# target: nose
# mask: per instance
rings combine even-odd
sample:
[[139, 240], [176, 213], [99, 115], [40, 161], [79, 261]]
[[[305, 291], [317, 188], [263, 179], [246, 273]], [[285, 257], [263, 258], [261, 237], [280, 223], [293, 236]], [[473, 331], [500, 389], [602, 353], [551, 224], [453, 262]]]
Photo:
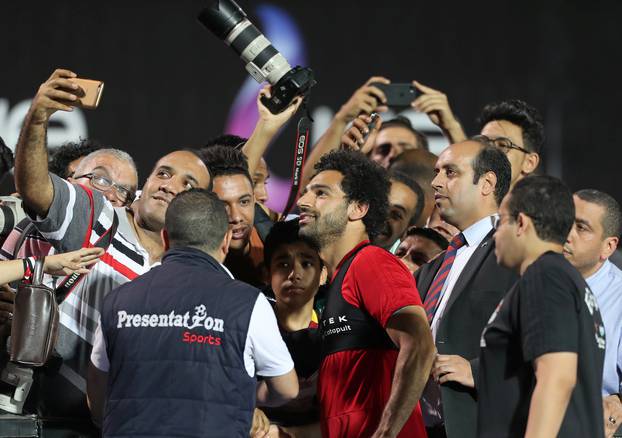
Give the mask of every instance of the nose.
[[267, 189], [265, 184], [257, 184], [254, 189], [254, 191], [255, 197], [257, 201], [263, 204], [268, 201], [268, 196]]
[[174, 174], [171, 178], [160, 181], [159, 190], [170, 194], [174, 197], [179, 193], [185, 190], [184, 186], [184, 182], [182, 181], [182, 177]]
[[300, 280], [300, 279], [302, 275], [302, 266], [298, 263], [294, 263], [288, 277], [291, 280]]
[[243, 218], [241, 214], [241, 209], [236, 206], [230, 206], [227, 210], [229, 217], [229, 223], [234, 224], [238, 224], [242, 222]]
[[117, 198], [115, 190], [112, 186], [111, 188], [103, 192], [104, 197], [115, 207], [119, 207], [123, 206], [122, 202]]
[[437, 173], [431, 182], [431, 186], [436, 190], [440, 189], [442, 186], [441, 180], [441, 176], [440, 172], [438, 173]]
[[298, 199], [298, 200], [296, 204], [302, 210], [306, 209], [310, 207], [311, 192], [309, 191], [305, 193]]

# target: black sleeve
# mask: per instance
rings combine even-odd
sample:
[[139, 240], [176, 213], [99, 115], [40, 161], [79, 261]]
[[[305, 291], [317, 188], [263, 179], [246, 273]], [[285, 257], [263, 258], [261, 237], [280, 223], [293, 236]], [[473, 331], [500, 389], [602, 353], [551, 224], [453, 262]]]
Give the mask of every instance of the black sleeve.
[[575, 299], [576, 295], [576, 287], [573, 281], [566, 273], [551, 266], [542, 266], [548, 269], [540, 269], [529, 272], [523, 277], [520, 294], [520, 329], [524, 357], [526, 361], [531, 361], [547, 353], [558, 352], [577, 352], [579, 339], [579, 315]]

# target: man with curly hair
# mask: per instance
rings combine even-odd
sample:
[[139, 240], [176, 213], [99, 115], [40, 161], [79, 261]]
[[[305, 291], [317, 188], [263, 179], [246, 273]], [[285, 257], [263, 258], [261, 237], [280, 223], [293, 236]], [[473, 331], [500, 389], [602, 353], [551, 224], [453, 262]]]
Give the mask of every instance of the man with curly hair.
[[389, 180], [386, 171], [357, 151], [339, 150], [325, 154], [315, 167], [316, 172], [298, 202], [300, 210], [300, 233], [316, 243], [331, 279], [320, 327], [322, 335], [322, 356], [318, 385], [318, 394], [321, 406], [322, 436], [327, 437], [426, 437], [418, 401], [429, 374], [434, 354], [434, 349], [426, 316], [412, 275], [399, 260], [386, 251], [368, 243], [382, 231], [388, 208]]

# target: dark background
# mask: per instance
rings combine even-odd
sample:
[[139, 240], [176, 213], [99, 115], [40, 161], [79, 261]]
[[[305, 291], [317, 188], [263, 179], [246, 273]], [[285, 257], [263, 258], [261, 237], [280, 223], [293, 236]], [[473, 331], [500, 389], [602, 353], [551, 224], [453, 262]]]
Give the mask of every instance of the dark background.
[[[439, 2], [405, 1], [364, 2], [358, 1], [320, 2], [285, 1], [255, 2], [239, 0], [251, 19], [261, 28], [254, 11], [264, 3], [282, 8], [297, 24], [305, 42], [307, 63], [315, 70], [318, 81], [310, 108], [323, 105], [335, 111], [371, 74], [381, 74], [397, 82], [416, 80], [445, 92], [469, 134], [476, 133], [475, 118], [484, 104], [499, 99], [522, 98], [539, 109], [544, 116], [547, 133], [543, 170], [563, 178], [573, 189], [591, 187], [604, 190], [622, 200], [622, 189], [615, 181], [620, 160], [621, 115], [618, 107], [622, 33], [619, 23], [622, 10], [621, 2]], [[106, 86], [100, 109], [85, 113], [89, 136], [129, 151], [136, 159], [142, 181], [158, 157], [181, 146], [198, 146], [223, 131], [234, 98], [248, 75], [232, 51], [207, 31], [194, 18], [206, 1], [157, 1], [95, 2], [59, 0], [52, 2], [2, 2], [0, 9], [0, 99], [8, 100], [9, 111], [19, 102], [30, 98], [55, 67], [68, 67], [83, 77], [105, 80]], [[293, 139], [290, 126], [267, 154], [274, 174], [287, 176]], [[4, 194], [10, 190], [10, 181], [6, 178], [1, 187]], [[0, 135], [7, 138], [6, 128], [0, 118]]]

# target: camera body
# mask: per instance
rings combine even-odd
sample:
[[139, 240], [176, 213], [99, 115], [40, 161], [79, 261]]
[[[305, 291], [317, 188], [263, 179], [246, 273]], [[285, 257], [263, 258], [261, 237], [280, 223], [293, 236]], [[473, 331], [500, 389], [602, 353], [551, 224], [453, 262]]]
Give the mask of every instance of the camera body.
[[279, 113], [289, 106], [296, 96], [306, 95], [316, 82], [312, 70], [308, 68], [297, 66], [292, 68], [284, 57], [257, 28], [248, 20], [245, 12], [232, 0], [215, 0], [199, 13], [198, 20], [219, 38], [232, 48], [245, 63], [246, 70], [259, 83], [267, 81], [272, 85], [271, 98], [261, 98], [264, 105], [274, 114]]

